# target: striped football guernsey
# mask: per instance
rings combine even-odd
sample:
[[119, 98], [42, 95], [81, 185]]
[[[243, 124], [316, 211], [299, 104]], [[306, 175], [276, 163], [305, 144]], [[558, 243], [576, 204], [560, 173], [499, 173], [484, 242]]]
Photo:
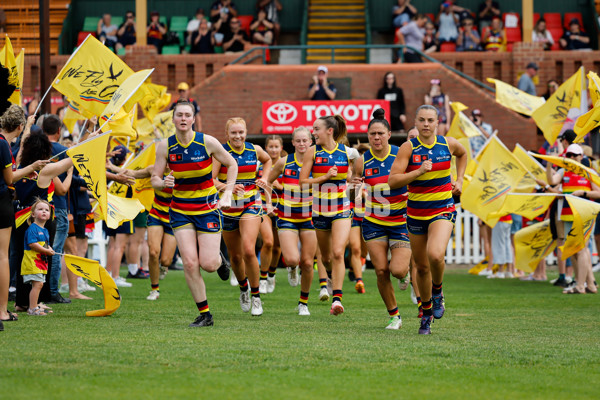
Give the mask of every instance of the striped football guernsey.
[[390, 171], [398, 152], [399, 148], [394, 145], [390, 145], [387, 155], [382, 158], [376, 157], [369, 149], [364, 155], [364, 166], [363, 175], [368, 195], [366, 203], [365, 217], [368, 221], [382, 225], [391, 226], [396, 226], [406, 224], [406, 210], [408, 194], [406, 186], [394, 189], [390, 189], [388, 182]]
[[295, 153], [287, 155], [282, 177], [283, 193], [278, 202], [278, 217], [283, 220], [295, 223], [304, 222], [308, 221], [312, 219], [312, 194], [309, 185], [302, 191], [299, 184], [299, 178], [302, 162], [298, 160]]
[[332, 217], [342, 212], [350, 209], [350, 204], [346, 192], [347, 177], [349, 166], [349, 160], [346, 149], [345, 144], [336, 143], [336, 147], [330, 151], [326, 150], [321, 145], [316, 145], [312, 170], [312, 174], [313, 178], [318, 178], [325, 175], [333, 166], [337, 166], [337, 176], [332, 177], [323, 183], [315, 185], [313, 192], [313, 213], [327, 217]]
[[[169, 215], [169, 211], [173, 192], [173, 188], [166, 188], [159, 190], [154, 189], [155, 194], [153, 203], [152, 208], [149, 213], [152, 216], [164, 223], [169, 224], [170, 220]], [[165, 173], [165, 177], [169, 174]]]
[[186, 145], [181, 144], [175, 135], [168, 137], [168, 164], [173, 174], [175, 180], [170, 207], [172, 211], [189, 215], [201, 215], [214, 211], [218, 201], [217, 192], [212, 179], [212, 158], [206, 150], [203, 133], [195, 132], [194, 139]]
[[[564, 170], [563, 178], [562, 183], [562, 192], [565, 194], [570, 194], [578, 190], [590, 191], [592, 190], [590, 181], [585, 178], [574, 173], [570, 171]], [[563, 202], [563, 205], [561, 213], [560, 220], [567, 221], [573, 221], [574, 219], [572, 210], [566, 198]]]
[[407, 213], [409, 217], [422, 220], [429, 220], [441, 214], [456, 211], [452, 196], [451, 173], [451, 153], [445, 137], [437, 135], [435, 141], [432, 145], [427, 145], [421, 142], [419, 137], [410, 140], [412, 152], [406, 171], [410, 172], [419, 169], [424, 161], [431, 160], [432, 164], [432, 169], [417, 178], [408, 185], [408, 192]]
[[[273, 184], [271, 196], [271, 201], [274, 208], [275, 206], [275, 211], [277, 211], [278, 201], [282, 194], [280, 190], [276, 189]], [[266, 196], [264, 191], [261, 187], [259, 190], [263, 209], [266, 209]], [[262, 178], [263, 174], [263, 164], [259, 162], [257, 174], [257, 178]], [[282, 183], [282, 175], [280, 175], [275, 182]], [[277, 161], [277, 160], [273, 162], [273, 166]], [[268, 174], [266, 178], [268, 181]]]
[[[235, 183], [244, 185], [244, 195], [240, 197], [234, 194], [232, 197], [232, 205], [230, 209], [222, 212], [224, 215], [233, 217], [241, 215], [244, 210], [252, 206], [261, 206], [260, 197], [256, 183], [258, 166], [256, 150], [253, 144], [248, 142], [244, 142], [244, 148], [239, 152], [233, 149], [229, 142], [222, 146], [231, 154], [238, 164], [238, 175]], [[225, 183], [227, 179], [227, 167], [221, 166], [218, 176], [219, 181]]]

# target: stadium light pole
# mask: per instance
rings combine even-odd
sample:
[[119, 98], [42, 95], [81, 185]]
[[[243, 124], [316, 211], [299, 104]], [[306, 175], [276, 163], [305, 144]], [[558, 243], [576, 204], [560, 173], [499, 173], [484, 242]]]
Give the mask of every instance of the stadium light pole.
[[[49, 0], [39, 0], [39, 15], [40, 37], [39, 43], [40, 45], [40, 85], [41, 90], [44, 90], [51, 85], [50, 56], [50, 46], [49, 23]], [[40, 107], [41, 113], [51, 113], [51, 96], [47, 96]]]
[[136, 45], [146, 46], [147, 42], [147, 35], [146, 31], [147, 21], [147, 0], [135, 0], [136, 8]]

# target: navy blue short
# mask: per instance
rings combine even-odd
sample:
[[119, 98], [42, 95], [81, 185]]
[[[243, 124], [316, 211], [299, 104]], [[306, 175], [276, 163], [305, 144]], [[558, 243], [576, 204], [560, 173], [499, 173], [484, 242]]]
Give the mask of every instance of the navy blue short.
[[333, 216], [313, 215], [313, 218], [312, 218], [315, 229], [320, 230], [331, 230], [333, 221], [340, 219], [348, 219], [352, 217], [352, 210], [347, 210], [339, 213]]
[[223, 214], [223, 230], [229, 232], [234, 231], [239, 229], [239, 222], [242, 218], [246, 219], [253, 218], [260, 224], [262, 222], [262, 218], [263, 212], [261, 206], [257, 205], [258, 206], [252, 206], [245, 209], [242, 212], [239, 216], [231, 217]]
[[163, 228], [164, 234], [174, 235], [173, 234], [173, 230], [170, 224], [162, 221], [155, 217], [151, 215], [150, 214], [147, 218], [147, 225], [148, 227], [155, 226], [160, 226]]
[[117, 229], [108, 228], [105, 222], [103, 222], [103, 226], [105, 233], [106, 231], [106, 236], [110, 237], [114, 237], [118, 234], [133, 234], [134, 232], [134, 226], [132, 221], [130, 220], [131, 221], [126, 221], [116, 228]]
[[387, 240], [390, 245], [396, 242], [409, 242], [408, 230], [407, 229], [406, 224], [391, 226], [375, 223], [365, 218], [362, 223], [362, 235], [365, 242], [380, 240]]
[[277, 228], [279, 231], [284, 230], [291, 230], [295, 231], [308, 230], [315, 230], [312, 220], [301, 222], [293, 222], [281, 219], [277, 219]]
[[351, 228], [357, 227], [361, 227], [363, 220], [364, 217], [361, 215], [359, 217], [353, 209], [352, 221]]
[[430, 219], [424, 220], [414, 219], [409, 216], [407, 218], [407, 226], [409, 233], [421, 235], [422, 234], [427, 234], [429, 225], [435, 221], [440, 220], [446, 220], [454, 224], [455, 224], [457, 213], [458, 212], [454, 211], [440, 214]]
[[174, 231], [181, 228], [187, 228], [191, 225], [197, 232], [206, 233], [220, 233], [222, 229], [222, 221], [220, 212], [214, 211], [199, 215], [190, 215], [184, 214], [171, 210], [169, 211], [170, 223], [173, 230]]

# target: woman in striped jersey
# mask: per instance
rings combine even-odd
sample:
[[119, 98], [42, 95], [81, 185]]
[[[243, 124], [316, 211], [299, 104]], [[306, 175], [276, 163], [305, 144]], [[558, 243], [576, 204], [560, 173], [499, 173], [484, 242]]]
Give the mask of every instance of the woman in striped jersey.
[[[237, 168], [236, 179], [233, 191], [233, 200], [231, 208], [223, 211], [224, 216], [223, 227], [224, 232], [223, 237], [228, 250], [232, 267], [237, 279], [240, 290], [240, 305], [243, 312], [251, 311], [251, 315], [256, 316], [262, 315], [263, 311], [259, 290], [259, 268], [255, 247], [260, 227], [262, 211], [258, 187], [265, 189], [267, 199], [270, 203], [271, 191], [266, 182], [267, 177], [257, 178], [258, 161], [262, 162], [264, 170], [270, 171], [272, 163], [270, 157], [261, 147], [245, 141], [247, 132], [245, 121], [241, 118], [230, 118], [226, 123], [225, 128], [228, 142], [222, 146], [235, 160]], [[229, 168], [215, 161], [213, 172], [214, 183], [220, 191], [225, 185], [225, 180], [229, 181]]]
[[[310, 315], [307, 304], [314, 271], [313, 267], [317, 244], [317, 239], [312, 220], [312, 196], [309, 187], [301, 188], [299, 182], [304, 156], [311, 144], [310, 132], [304, 127], [298, 127], [292, 134], [292, 144], [295, 148], [295, 152], [279, 159], [275, 164], [269, 176], [269, 183], [273, 182], [282, 174], [282, 194], [278, 201], [278, 212], [277, 227], [284, 259], [287, 267], [297, 269], [298, 265], [302, 271], [300, 297], [298, 305], [298, 314], [304, 316]], [[298, 247], [299, 240], [301, 245], [301, 252]]]
[[[213, 318], [209, 310], [204, 280], [200, 272], [200, 267], [208, 272], [223, 271], [220, 275], [221, 279], [229, 279], [229, 274], [225, 260], [219, 253], [221, 237], [221, 216], [219, 208], [224, 210], [231, 207], [231, 196], [237, 172], [237, 163], [214, 137], [198, 132], [194, 132], [192, 128], [195, 111], [193, 105], [186, 100], [179, 100], [174, 107], [173, 120], [176, 130], [175, 135], [163, 140], [158, 144], [155, 164], [151, 179], [152, 185], [155, 190], [173, 189], [169, 213], [170, 222], [183, 262], [186, 281], [200, 314], [189, 327], [201, 327], [214, 325]], [[212, 175], [213, 159], [221, 165], [229, 167], [226, 183], [219, 201], [213, 182]], [[173, 172], [165, 177], [166, 166]]]
[[[384, 109], [377, 109], [374, 113], [368, 127], [368, 139], [371, 147], [354, 165], [353, 183], [358, 184], [364, 183], [367, 193], [365, 212], [362, 224], [362, 235], [367, 244], [368, 250], [376, 272], [378, 289], [390, 316], [390, 320], [386, 328], [396, 330], [402, 327], [402, 320], [399, 313], [390, 274], [399, 279], [404, 279], [408, 275], [411, 252], [406, 223], [406, 212], [407, 190], [405, 186], [391, 189], [388, 183], [388, 178], [399, 149], [397, 146], [388, 144], [391, 134], [390, 125], [384, 117]], [[388, 264], [388, 249], [391, 253], [391, 260]]]
[[[430, 325], [433, 319], [441, 319], [445, 311], [442, 284], [445, 265], [445, 251], [453, 230], [456, 214], [454, 203], [452, 196], [461, 194], [463, 178], [467, 160], [466, 150], [455, 138], [436, 135], [439, 115], [436, 108], [425, 104], [417, 109], [415, 124], [419, 132], [419, 136], [406, 142], [401, 146], [391, 170], [388, 182], [392, 190], [408, 185], [407, 224], [412, 252], [418, 275], [417, 281], [422, 301], [423, 314], [418, 334], [430, 334]], [[451, 169], [451, 156], [456, 156], [457, 180], [452, 182]]]
[[332, 272], [333, 299], [330, 313], [335, 316], [345, 312], [342, 303], [342, 289], [345, 273], [344, 254], [346, 245], [348, 241], [351, 224], [351, 211], [349, 201], [346, 192], [347, 178], [351, 161], [348, 155], [346, 146], [342, 142], [347, 133], [345, 121], [340, 115], [317, 118], [313, 125], [313, 134], [316, 144], [305, 153], [301, 170], [299, 185], [313, 185], [313, 223], [317, 232], [317, 237], [322, 256], [322, 260], [327, 270]]

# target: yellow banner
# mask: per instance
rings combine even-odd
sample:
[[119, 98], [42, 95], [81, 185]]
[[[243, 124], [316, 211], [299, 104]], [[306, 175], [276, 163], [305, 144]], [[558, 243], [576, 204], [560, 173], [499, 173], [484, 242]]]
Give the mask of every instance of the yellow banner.
[[23, 69], [23, 57], [18, 63], [15, 57], [11, 41], [7, 34], [5, 37], [5, 45], [0, 52], [0, 63], [9, 70], [9, 74], [8, 83], [16, 88], [12, 95], [8, 100], [14, 104], [21, 105], [21, 94], [23, 77], [19, 75], [19, 63], [21, 63], [21, 72]]
[[160, 135], [159, 139], [163, 138], [167, 138], [175, 133], [175, 127], [173, 121], [173, 110], [165, 112], [159, 114], [154, 118], [153, 123], [156, 129], [158, 134]]
[[547, 183], [547, 179], [546, 174], [544, 167], [533, 158], [528, 153], [521, 145], [517, 143], [513, 151], [514, 156], [523, 164], [534, 177], [543, 181]]
[[103, 267], [96, 261], [72, 255], [65, 254], [64, 259], [67, 266], [74, 274], [88, 279], [101, 288], [104, 296], [104, 309], [89, 311], [86, 312], [86, 316], [92, 317], [105, 316], [111, 315], [120, 307], [121, 297], [118, 289], [113, 279]]
[[167, 88], [168, 87], [151, 83], [146, 83], [143, 85], [147, 91], [147, 95], [139, 101], [144, 115], [148, 120], [152, 121], [158, 113], [170, 104], [171, 100], [171, 94], [167, 93]]
[[79, 113], [79, 111], [76, 106], [71, 102], [67, 102], [67, 107], [65, 113], [63, 117], [63, 122], [70, 133], [73, 134], [75, 125], [77, 121], [82, 120], [86, 120], [86, 117]]
[[57, 90], [71, 99], [78, 101], [81, 107], [89, 111], [95, 115], [100, 116], [109, 103], [115, 92], [120, 86], [133, 72], [119, 57], [90, 34], [71, 57], [58, 74], [52, 85]]
[[106, 153], [109, 135], [102, 135], [88, 140], [67, 150], [67, 155], [72, 159], [75, 167], [78, 171], [81, 177], [85, 180], [87, 188], [98, 201], [102, 211], [103, 218], [106, 220], [107, 200], [106, 163]]
[[487, 81], [495, 84], [496, 90], [496, 102], [507, 108], [522, 114], [529, 116], [546, 102], [543, 97], [533, 96], [514, 87], [502, 81], [491, 78], [487, 78]]
[[461, 197], [461, 203], [462, 207], [476, 215], [487, 224], [492, 227], [497, 223], [499, 217], [491, 217], [490, 214], [501, 209], [507, 194], [511, 192], [518, 184], [527, 171], [513, 155], [494, 135], [484, 149], [481, 155], [479, 164], [469, 184], [463, 191]]
[[588, 88], [592, 102], [592, 104], [596, 104], [600, 98], [600, 78], [595, 72], [591, 71], [589, 71], [587, 75], [588, 79]]
[[108, 117], [103, 115], [100, 119], [101, 126], [101, 130], [104, 132], [111, 131], [110, 135], [113, 136], [128, 137], [137, 140], [137, 133], [133, 127], [132, 119], [133, 117], [132, 113], [128, 113], [121, 109], [106, 123]]
[[593, 108], [578, 118], [575, 124], [574, 130], [577, 135], [575, 142], [581, 142], [588, 133], [596, 127], [600, 125], [600, 103], [599, 99], [600, 87], [600, 79], [596, 73], [590, 71], [588, 74], [588, 88], [592, 100]]
[[107, 194], [108, 200], [107, 199], [108, 204], [107, 215], [105, 220], [108, 227], [115, 230], [123, 221], [132, 220], [141, 212], [144, 211], [144, 207], [138, 199], [128, 199], [119, 197], [109, 193]]
[[510, 214], [515, 214], [523, 216], [531, 221], [543, 213], [545, 213], [555, 199], [557, 195], [545, 194], [530, 194], [510, 193], [506, 198], [500, 210], [490, 213], [490, 218], [498, 218]]
[[[584, 71], [582, 67], [556, 90], [556, 92], [548, 99], [546, 103], [537, 109], [532, 115], [537, 125], [543, 132], [545, 138], [550, 145], [554, 144], [558, 136], [564, 128], [573, 128], [575, 121], [582, 113], [582, 109], [582, 79]], [[587, 111], [587, 103], [583, 106]]]
[[539, 262], [547, 257], [554, 249], [556, 245], [556, 241], [552, 237], [549, 219], [545, 221], [531, 225], [518, 231], [514, 236], [515, 254], [515, 267], [525, 272], [534, 272]]
[[451, 106], [455, 114], [452, 121], [449, 131], [447, 135], [458, 139], [465, 137], [474, 137], [482, 135], [481, 131], [477, 127], [462, 111], [466, 110], [468, 108], [463, 104], [459, 102], [452, 102], [450, 106]]
[[[150, 211], [154, 198], [154, 191], [151, 185], [150, 177], [142, 179], [136, 179], [135, 184], [131, 187], [134, 198], [139, 200], [147, 211]], [[144, 169], [154, 164], [156, 158], [155, 147], [155, 143], [153, 142], [124, 167], [131, 170], [139, 170]], [[108, 192], [119, 197], [126, 197], [128, 187], [115, 181]]]
[[600, 178], [593, 169], [587, 167], [573, 160], [566, 158], [555, 156], [539, 155], [541, 154], [529, 153], [534, 157], [545, 160], [553, 164], [570, 171], [587, 179], [593, 182], [597, 185], [600, 185]]
[[[114, 93], [102, 114], [109, 117], [117, 113], [140, 88], [144, 82], [155, 69], [146, 69], [134, 73], [125, 79], [125, 80]], [[130, 107], [125, 107], [125, 111], [130, 111], [133, 105], [128, 106]]]
[[591, 235], [596, 217], [600, 212], [600, 204], [581, 198], [569, 195], [565, 197], [571, 207], [573, 214], [573, 224], [570, 232], [566, 232], [566, 237], [565, 244], [560, 247], [562, 254], [562, 259], [565, 260], [580, 251], [586, 246]]

